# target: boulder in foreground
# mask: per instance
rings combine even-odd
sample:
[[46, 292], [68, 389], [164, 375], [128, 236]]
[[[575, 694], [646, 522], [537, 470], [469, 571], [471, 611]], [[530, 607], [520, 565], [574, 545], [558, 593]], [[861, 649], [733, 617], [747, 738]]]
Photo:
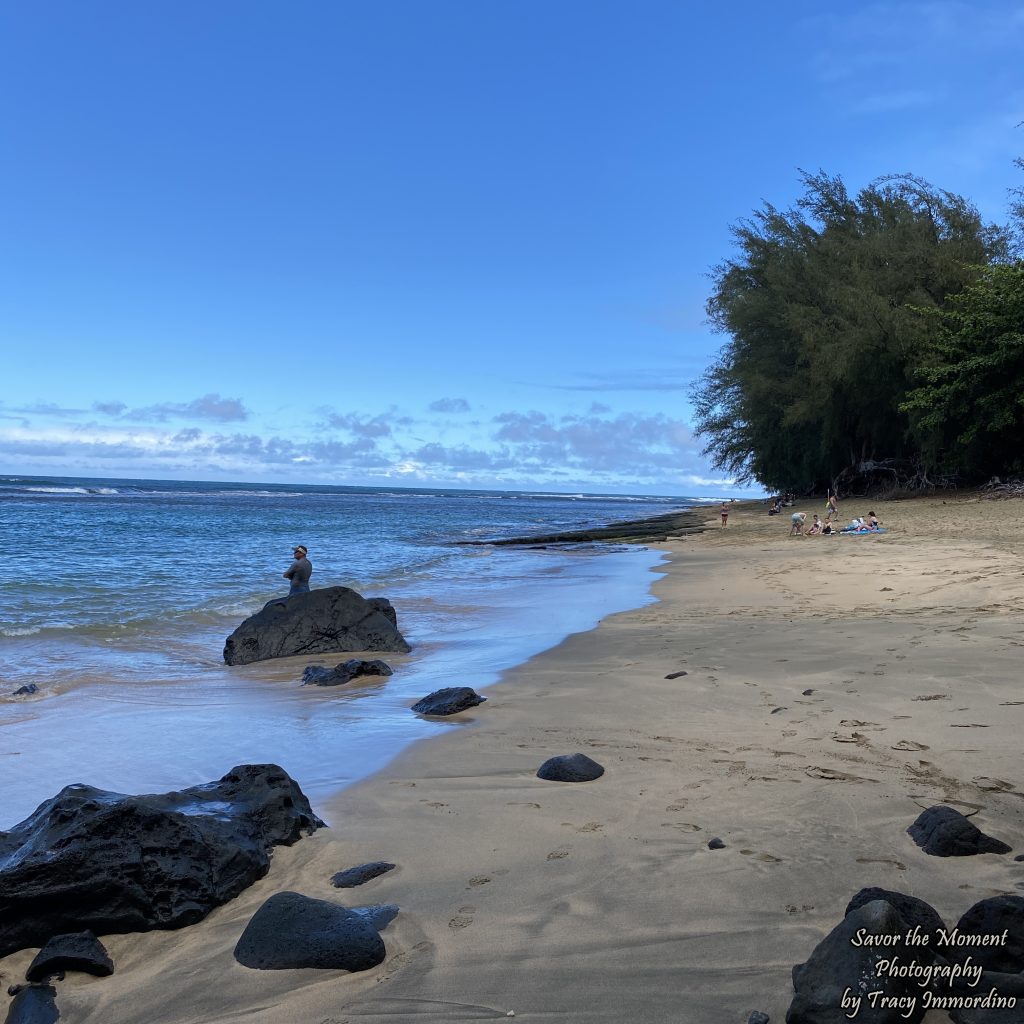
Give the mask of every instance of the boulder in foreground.
[[1005, 854], [1012, 849], [1008, 845], [983, 833], [962, 814], [953, 808], [942, 805], [937, 805], [923, 811], [907, 831], [916, 844], [929, 854], [940, 857], [965, 856], [987, 853]]
[[79, 784], [66, 787], [0, 839], [0, 957], [27, 947], [42, 946], [54, 935], [87, 929], [102, 934], [178, 928], [197, 922], [217, 906], [229, 901], [268, 871], [272, 847], [291, 844], [322, 826], [298, 785], [277, 765], [244, 765], [234, 768], [219, 781], [164, 794], [130, 796]]
[[604, 767], [581, 752], [570, 755], [561, 755], [550, 758], [541, 765], [537, 772], [537, 777], [547, 781], [584, 782], [596, 780], [604, 774]]
[[270, 897], [249, 921], [234, 950], [234, 956], [239, 963], [252, 969], [271, 970], [312, 968], [345, 970], [352, 972], [367, 970], [380, 964], [385, 956], [385, 945], [378, 931], [398, 913], [395, 906], [351, 909], [293, 892], [281, 892]]
[[47, 985], [29, 985], [20, 987], [10, 1005], [5, 1024], [57, 1024], [60, 1014], [55, 1002], [56, 992], [54, 987]]
[[[933, 964], [938, 958], [930, 946], [904, 947], [902, 940], [908, 929], [906, 921], [889, 901], [874, 900], [852, 911], [816, 947], [807, 962], [794, 971], [795, 996], [785, 1017], [787, 1024], [847, 1024], [853, 1014], [853, 1007], [842, 1002], [852, 994], [861, 996], [870, 991], [881, 993], [874, 1008], [863, 997], [855, 1019], [866, 1024], [916, 1024], [927, 1010], [917, 978], [892, 976], [884, 967], [878, 967], [879, 961], [891, 961], [895, 956], [906, 962], [913, 958], [922, 964]], [[880, 945], [857, 944], [858, 933], [900, 939], [896, 944]]]
[[243, 621], [226, 640], [223, 656], [228, 665], [240, 665], [280, 657], [354, 651], [383, 651], [407, 653], [410, 647], [398, 629], [396, 614], [389, 601], [382, 598], [366, 599], [350, 588], [332, 586], [267, 602], [261, 611]]
[[479, 695], [471, 687], [450, 687], [435, 691], [423, 698], [411, 707], [413, 711], [424, 715], [441, 716], [453, 715], [483, 703], [487, 698]]
[[371, 660], [349, 659], [331, 668], [318, 665], [307, 666], [303, 671], [302, 685], [328, 686], [343, 685], [357, 678], [365, 676], [391, 676], [394, 672], [384, 661], [377, 659]]
[[58, 973], [72, 971], [82, 972], [102, 977], [111, 975], [115, 967], [105, 948], [91, 931], [53, 936], [34, 958], [25, 976], [29, 982], [41, 982]]

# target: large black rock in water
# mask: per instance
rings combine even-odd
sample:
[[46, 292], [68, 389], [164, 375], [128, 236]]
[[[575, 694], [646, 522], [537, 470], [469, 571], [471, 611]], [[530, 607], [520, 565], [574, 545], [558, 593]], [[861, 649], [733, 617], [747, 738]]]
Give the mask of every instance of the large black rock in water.
[[298, 785], [277, 765], [242, 765], [215, 782], [165, 794], [129, 796], [78, 784], [66, 787], [0, 839], [0, 957], [24, 948], [44, 945], [53, 935], [87, 929], [100, 934], [179, 928], [199, 921], [218, 905], [228, 902], [268, 871], [272, 847], [291, 844], [322, 826]]
[[354, 651], [408, 652], [410, 647], [398, 629], [396, 614], [389, 601], [382, 598], [366, 599], [348, 587], [330, 587], [273, 600], [260, 611], [246, 619], [226, 640], [223, 655], [226, 664], [239, 665], [280, 657]]

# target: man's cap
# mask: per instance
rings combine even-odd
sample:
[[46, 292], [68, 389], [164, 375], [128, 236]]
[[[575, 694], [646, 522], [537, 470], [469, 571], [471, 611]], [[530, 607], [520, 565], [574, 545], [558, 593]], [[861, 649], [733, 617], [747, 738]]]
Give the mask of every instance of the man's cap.
[[304, 555], [308, 554], [307, 553], [307, 548], [303, 545], [299, 545], [294, 548], [294, 552], [302, 553], [300, 554]]

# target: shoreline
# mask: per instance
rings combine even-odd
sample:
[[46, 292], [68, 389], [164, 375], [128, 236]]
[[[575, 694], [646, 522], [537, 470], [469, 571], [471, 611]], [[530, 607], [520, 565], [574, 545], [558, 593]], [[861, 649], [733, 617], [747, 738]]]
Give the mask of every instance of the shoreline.
[[[733, 506], [729, 527], [663, 546], [669, 560], [652, 568], [657, 603], [612, 615], [501, 675], [468, 728], [411, 745], [379, 771], [326, 802], [330, 828], [276, 853], [269, 875], [203, 922], [180, 932], [110, 937], [106, 942], [119, 970], [109, 981], [69, 975], [57, 1000], [70, 1019], [154, 1022], [388, 1019], [393, 1022], [548, 1018], [552, 1013], [580, 1022], [742, 1020], [756, 1008], [781, 1021], [792, 994], [789, 972], [841, 918], [847, 900], [862, 886], [877, 885], [926, 898], [951, 927], [968, 906], [986, 896], [1014, 891], [1024, 869], [1009, 857], [934, 858], [923, 855], [904, 832], [922, 808], [938, 802], [977, 812], [977, 826], [1021, 850], [1024, 831], [1015, 779], [1024, 709], [1017, 700], [1024, 603], [1023, 507], [967, 500], [892, 502], [878, 510], [894, 527], [885, 537], [785, 539], [785, 528], [755, 507]], [[389, 956], [379, 968], [357, 975], [326, 971], [253, 972], [234, 963], [230, 952], [244, 924], [266, 897], [285, 888], [347, 905], [397, 902], [401, 913], [383, 933]], [[603, 778], [580, 786], [542, 782], [533, 774], [547, 756], [581, 750], [606, 766]], [[399, 868], [355, 890], [334, 890], [327, 880], [337, 870], [375, 859], [392, 860]], [[25, 950], [0, 964], [12, 980], [32, 956]], [[717, 835], [726, 849], [706, 848]]]

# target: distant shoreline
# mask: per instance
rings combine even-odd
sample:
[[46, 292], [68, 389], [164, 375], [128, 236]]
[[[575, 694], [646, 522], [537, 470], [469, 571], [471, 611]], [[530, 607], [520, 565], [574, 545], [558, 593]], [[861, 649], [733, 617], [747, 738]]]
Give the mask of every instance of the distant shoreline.
[[646, 518], [563, 532], [484, 540], [461, 541], [455, 542], [462, 546], [530, 546], [613, 541], [624, 542], [664, 542], [672, 536], [701, 533], [706, 527], [708, 517], [707, 513], [711, 506], [690, 508]]

